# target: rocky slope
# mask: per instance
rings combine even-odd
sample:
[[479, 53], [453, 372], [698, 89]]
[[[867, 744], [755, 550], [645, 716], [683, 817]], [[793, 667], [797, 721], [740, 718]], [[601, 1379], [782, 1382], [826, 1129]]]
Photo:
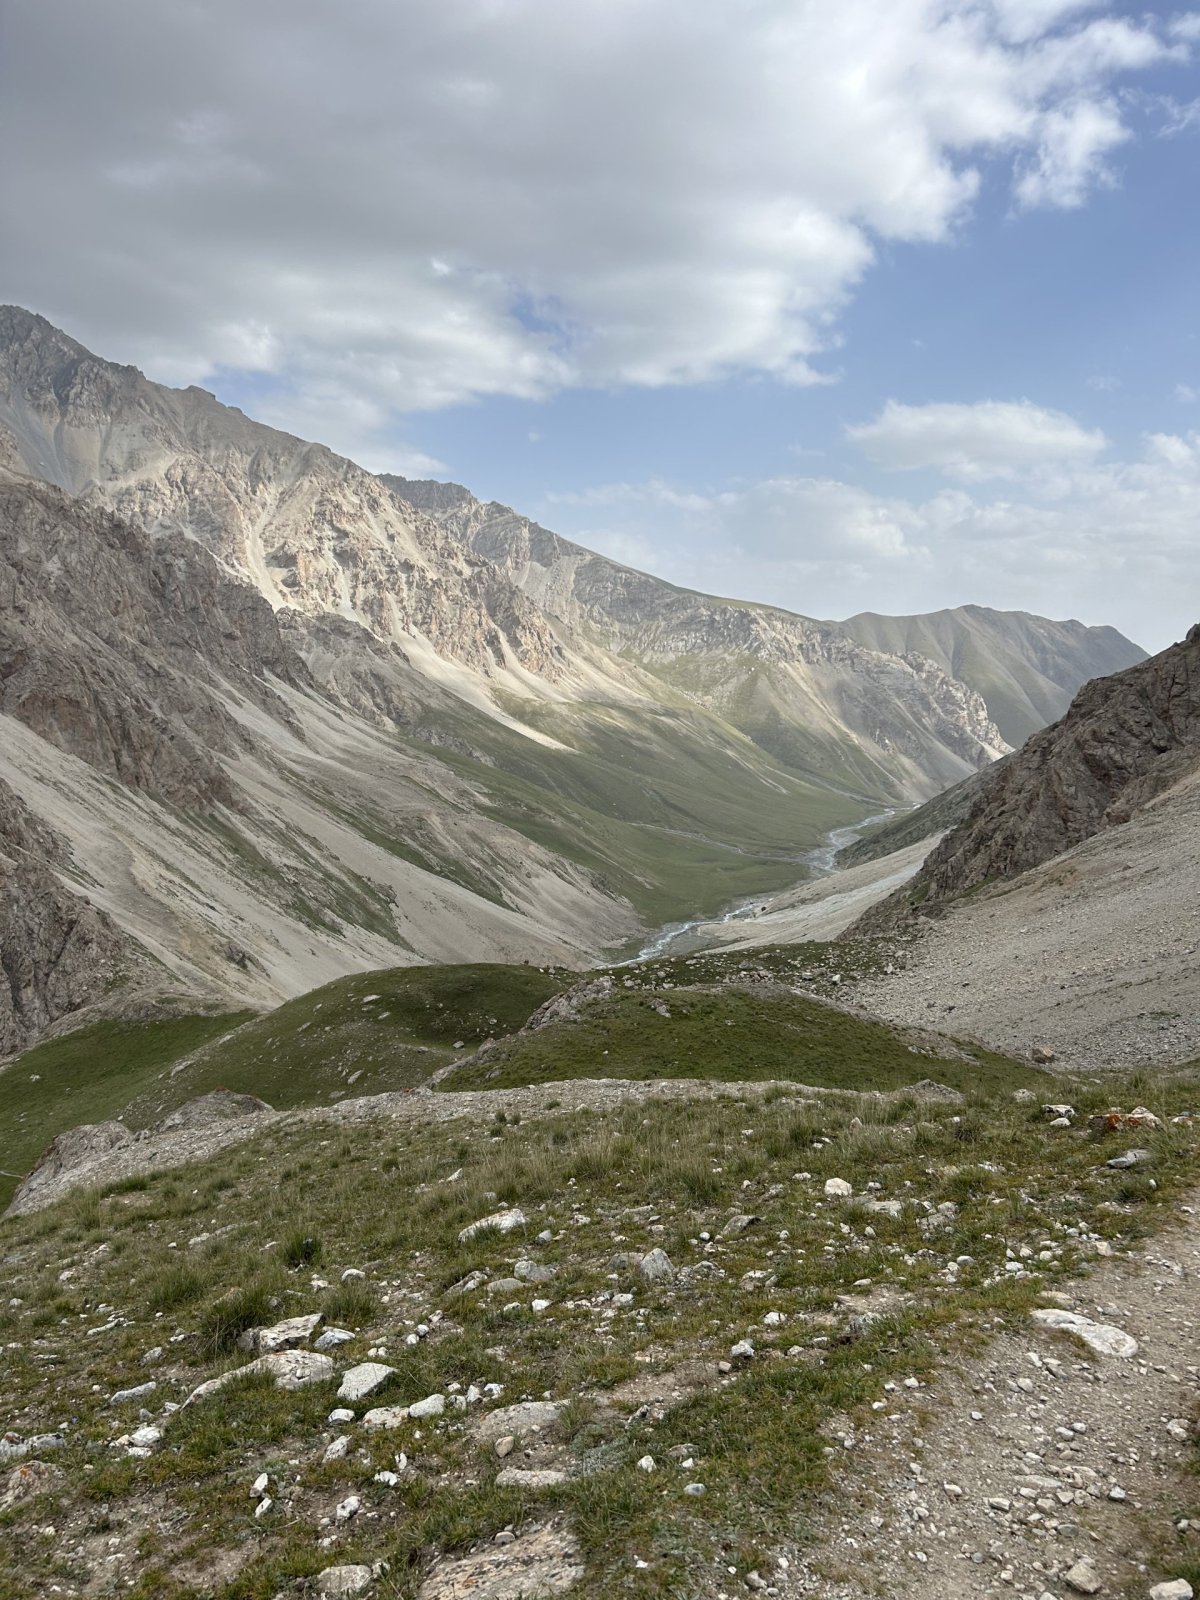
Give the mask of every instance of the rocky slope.
[[145, 961], [111, 919], [62, 882], [56, 873], [70, 864], [67, 842], [34, 815], [5, 780], [0, 777], [0, 1057], [21, 1048], [63, 1018], [76, 1013], [138, 977], [145, 977]]
[[926, 913], [969, 890], [1009, 880], [1056, 857], [1100, 831], [1128, 822], [1138, 811], [1200, 764], [1200, 627], [1196, 625], [1185, 640], [1121, 674], [1087, 683], [1061, 721], [1033, 736], [1020, 752], [993, 770], [975, 789], [967, 816], [945, 836], [907, 889], [868, 915], [871, 928], [880, 927], [918, 905]]
[[1018, 747], [1029, 735], [1063, 715], [1076, 691], [1089, 679], [1116, 673], [1145, 659], [1146, 653], [1111, 627], [1088, 627], [1076, 621], [1055, 621], [1019, 612], [1001, 612], [975, 604], [914, 616], [885, 616], [864, 612], [834, 626], [844, 634], [873, 650], [923, 656], [982, 695], [1005, 740]]
[[482, 504], [459, 485], [390, 477], [384, 479], [401, 496], [436, 518], [470, 549], [493, 563], [563, 627], [599, 641], [609, 651], [721, 715], [779, 758], [802, 771], [833, 773], [848, 785], [882, 790], [896, 797], [928, 794], [988, 763], [1008, 748], [980, 695], [926, 655], [865, 648], [839, 628], [769, 606], [731, 603], [666, 583], [585, 549], [496, 503]]
[[15, 307], [0, 309], [0, 460], [111, 509], [156, 535], [179, 531], [204, 544], [227, 570], [252, 583], [271, 604], [313, 620], [340, 616], [399, 649], [419, 673], [449, 686], [485, 713], [525, 728], [539, 706], [600, 699], [625, 705], [689, 698], [731, 723], [806, 777], [893, 798], [923, 797], [990, 760], [1006, 747], [978, 696], [925, 656], [867, 650], [834, 629], [767, 608], [729, 606], [617, 567], [520, 521], [524, 543], [456, 488], [376, 478], [330, 451], [253, 422], [201, 389], [172, 390], [150, 383], [135, 369], [102, 361], [46, 322]]

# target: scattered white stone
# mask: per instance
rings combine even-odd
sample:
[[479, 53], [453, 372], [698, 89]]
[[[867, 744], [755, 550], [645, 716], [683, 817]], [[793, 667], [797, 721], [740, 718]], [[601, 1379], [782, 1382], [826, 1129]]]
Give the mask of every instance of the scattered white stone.
[[731, 1358], [746, 1360], [752, 1359], [755, 1353], [751, 1340], [743, 1340], [734, 1344], [731, 1348]]
[[138, 1449], [149, 1451], [160, 1442], [163, 1436], [163, 1430], [157, 1426], [146, 1424], [133, 1431], [129, 1438], [131, 1446]]
[[334, 1566], [322, 1571], [317, 1578], [318, 1591], [323, 1600], [339, 1600], [343, 1597], [357, 1595], [369, 1586], [373, 1573], [369, 1566], [360, 1564]]
[[656, 1463], [652, 1455], [647, 1454], [638, 1460], [637, 1468], [645, 1472], [652, 1472], [656, 1470]]
[[267, 1492], [269, 1484], [269, 1476], [266, 1472], [262, 1472], [255, 1480], [250, 1491], [255, 1498], [262, 1498]]
[[254, 1515], [257, 1520], [267, 1514], [271, 1509], [274, 1503], [271, 1495], [264, 1495], [258, 1502], [255, 1508]]
[[110, 1398], [109, 1404], [114, 1405], [121, 1404], [147, 1396], [156, 1390], [157, 1386], [156, 1381], [152, 1380], [131, 1388], [116, 1391]]
[[361, 1501], [357, 1495], [350, 1495], [335, 1507], [335, 1517], [337, 1521], [342, 1522], [349, 1521], [358, 1514], [361, 1508]]
[[1194, 1590], [1190, 1583], [1184, 1579], [1177, 1579], [1157, 1584], [1149, 1591], [1149, 1600], [1193, 1600]]
[[337, 1407], [330, 1412], [327, 1419], [330, 1424], [339, 1424], [351, 1422], [355, 1419], [355, 1412], [346, 1407]]
[[523, 1211], [518, 1206], [496, 1212], [469, 1224], [461, 1230], [458, 1237], [461, 1244], [467, 1242], [482, 1232], [492, 1229], [504, 1235], [525, 1224], [527, 1219]]
[[360, 1400], [382, 1385], [397, 1370], [380, 1362], [368, 1361], [357, 1365], [347, 1370], [337, 1391], [339, 1399], [354, 1401]]
[[839, 1178], [829, 1178], [824, 1185], [824, 1194], [830, 1198], [851, 1198], [853, 1194], [853, 1186], [846, 1180]]
[[1077, 1593], [1087, 1595], [1099, 1593], [1102, 1587], [1102, 1581], [1094, 1564], [1090, 1559], [1085, 1557], [1074, 1564], [1064, 1575], [1064, 1582]]
[[446, 1407], [446, 1396], [437, 1392], [415, 1403], [408, 1408], [409, 1415], [415, 1419], [425, 1419], [442, 1415]]
[[676, 1274], [676, 1269], [665, 1251], [657, 1247], [641, 1257], [636, 1270], [644, 1280], [651, 1283], [672, 1280]]
[[560, 1487], [569, 1481], [568, 1473], [560, 1469], [524, 1469], [516, 1467], [505, 1467], [497, 1474], [495, 1482], [498, 1487], [510, 1487], [536, 1490]]
[[319, 1351], [332, 1349], [352, 1341], [355, 1336], [351, 1331], [341, 1328], [333, 1327], [325, 1330], [315, 1341], [314, 1348]]
[[244, 1346], [261, 1354], [266, 1354], [298, 1346], [307, 1342], [323, 1318], [323, 1313], [318, 1312], [286, 1319], [272, 1326], [250, 1330]]
[[396, 1487], [399, 1483], [399, 1477], [397, 1473], [386, 1469], [374, 1473], [373, 1481], [381, 1484], [387, 1487]]
[[386, 1430], [394, 1429], [402, 1425], [409, 1418], [409, 1408], [402, 1406], [372, 1408], [366, 1412], [362, 1419], [362, 1426], [369, 1431]]
[[325, 1465], [344, 1458], [349, 1450], [351, 1441], [349, 1435], [342, 1435], [332, 1441], [325, 1450], [322, 1458]]

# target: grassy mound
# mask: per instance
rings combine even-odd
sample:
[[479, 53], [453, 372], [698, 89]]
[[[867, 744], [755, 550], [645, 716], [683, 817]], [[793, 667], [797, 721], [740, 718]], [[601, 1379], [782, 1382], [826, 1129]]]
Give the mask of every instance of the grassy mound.
[[409, 1089], [425, 1081], [434, 1070], [491, 1037], [499, 1037], [518, 1029], [537, 1008], [578, 976], [572, 972], [525, 966], [476, 964], [402, 968], [355, 974], [305, 994], [252, 1021], [205, 1049], [176, 1076], [156, 1083], [130, 1105], [131, 1125], [148, 1125], [187, 1100], [220, 1087], [255, 1094], [279, 1109], [327, 1103], [333, 1099]]
[[47, 1041], [20, 1055], [0, 1073], [0, 1149], [5, 1170], [0, 1176], [0, 1210], [6, 1205], [18, 1181], [57, 1134], [73, 1126], [113, 1119], [136, 1096], [148, 1090], [174, 1063], [213, 1039], [226, 1034], [252, 1014], [244, 1012], [210, 1016], [192, 1016], [140, 1022], [103, 1021]]
[[1015, 1060], [935, 1035], [910, 1035], [781, 987], [720, 989], [636, 986], [588, 1004], [575, 1019], [505, 1039], [478, 1060], [451, 1073], [440, 1085], [442, 1090], [496, 1089], [588, 1078], [647, 1080], [690, 1078], [732, 1082], [774, 1080], [861, 1091], [897, 1089], [930, 1077], [957, 1089], [1014, 1087], [1041, 1084], [1049, 1094], [1051, 1079]]

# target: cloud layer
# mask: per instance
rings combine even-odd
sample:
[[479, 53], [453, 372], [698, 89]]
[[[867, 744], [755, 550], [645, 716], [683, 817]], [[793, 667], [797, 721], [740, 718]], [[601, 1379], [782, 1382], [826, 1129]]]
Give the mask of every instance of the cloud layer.
[[970, 211], [985, 173], [997, 170], [1016, 206], [1076, 206], [1109, 175], [1108, 161], [1127, 135], [1118, 90], [1127, 77], [1194, 48], [1185, 26], [1104, 16], [1085, 0], [849, 0], [832, 7], [768, 0], [715, 8], [678, 0], [459, 0], [453, 5], [219, 0], [15, 0], [7, 7], [1, 137], [22, 159], [6, 163], [4, 291], [168, 382], [203, 381], [222, 368], [267, 375], [269, 418], [361, 450], [396, 414], [496, 394], [542, 398], [566, 386], [693, 384], [751, 371], [802, 384], [818, 380], [838, 314], [884, 241], [948, 241]]
[[[1135, 460], [1106, 462], [1081, 459], [1034, 460], [1023, 472], [1011, 467], [1003, 483], [991, 489], [948, 484], [922, 499], [875, 493], [832, 478], [789, 476], [698, 494], [658, 483], [611, 486], [551, 500], [543, 510], [547, 522], [631, 565], [649, 566], [671, 580], [719, 594], [772, 600], [808, 615], [843, 616], [857, 609], [921, 612], [971, 601], [1098, 623], [1114, 621], [1146, 648], [1161, 649], [1200, 619], [1200, 593], [1191, 577], [1200, 540], [1200, 432], [1147, 435]], [[926, 412], [1022, 409], [931, 407]]]
[[1091, 460], [1103, 450], [1107, 442], [1101, 430], [1085, 428], [1068, 415], [1028, 402], [937, 403], [914, 407], [889, 400], [876, 420], [847, 428], [848, 435], [873, 462], [890, 469], [938, 468], [966, 480], [1010, 476], [1033, 467]]

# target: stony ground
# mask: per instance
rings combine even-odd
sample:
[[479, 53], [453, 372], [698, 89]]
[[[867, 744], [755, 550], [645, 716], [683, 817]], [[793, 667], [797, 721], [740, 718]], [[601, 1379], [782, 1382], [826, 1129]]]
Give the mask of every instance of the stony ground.
[[1050, 863], [1000, 888], [964, 898], [943, 919], [923, 925], [902, 968], [862, 984], [855, 995], [873, 1013], [895, 1023], [933, 1026], [982, 1039], [998, 1049], [1024, 1055], [1035, 1041], [1052, 1046], [1063, 1064], [1078, 1070], [1185, 1061], [1200, 1056], [1200, 774], [1165, 795], [1126, 824], [1105, 831]]
[[[1187, 1557], [1171, 1524], [1187, 1513], [1174, 1473], [1190, 1439], [1189, 1350], [1194, 1256], [1171, 1233], [1195, 1159], [1193, 1124], [1171, 1122], [1197, 1091], [1191, 1079], [1157, 1084], [1160, 1124], [1092, 1139], [1085, 1121], [1117, 1088], [1075, 1085], [1076, 1114], [1060, 1127], [1029, 1095], [811, 1095], [793, 1085], [560, 1085], [490, 1097], [429, 1097], [455, 1116], [420, 1120], [411, 1096], [382, 1115], [347, 1103], [317, 1117], [253, 1118], [256, 1134], [198, 1160], [86, 1189], [3, 1225], [0, 1266], [15, 1291], [0, 1313], [6, 1360], [0, 1525], [14, 1555], [0, 1597], [261, 1600], [358, 1593], [366, 1600], [521, 1600], [570, 1590], [582, 1600], [711, 1600], [751, 1592], [854, 1598], [911, 1591], [916, 1600], [995, 1592], [1071, 1599], [1063, 1568], [1090, 1553], [1104, 1595], [1145, 1594]], [[1092, 1358], [1033, 1319], [1065, 1301], [1142, 1341], [1138, 1355]], [[1106, 1162], [1135, 1144], [1149, 1153], [1116, 1170]]]
[[1060, 1297], [1063, 1306], [1133, 1339], [1133, 1354], [1098, 1354], [1070, 1336], [1034, 1326], [993, 1339], [980, 1354], [927, 1389], [882, 1386], [872, 1417], [840, 1440], [849, 1457], [837, 1476], [845, 1500], [827, 1509], [819, 1551], [805, 1551], [802, 1577], [777, 1583], [780, 1592], [847, 1600], [893, 1595], [912, 1600], [957, 1600], [963, 1596], [1009, 1596], [1024, 1600], [1093, 1593], [1109, 1596], [1145, 1596], [1155, 1580], [1151, 1573], [1168, 1549], [1200, 1563], [1200, 1523], [1194, 1520], [1195, 1421], [1200, 1395], [1200, 1248], [1194, 1194], [1172, 1226], [1122, 1259], [1110, 1259]]

